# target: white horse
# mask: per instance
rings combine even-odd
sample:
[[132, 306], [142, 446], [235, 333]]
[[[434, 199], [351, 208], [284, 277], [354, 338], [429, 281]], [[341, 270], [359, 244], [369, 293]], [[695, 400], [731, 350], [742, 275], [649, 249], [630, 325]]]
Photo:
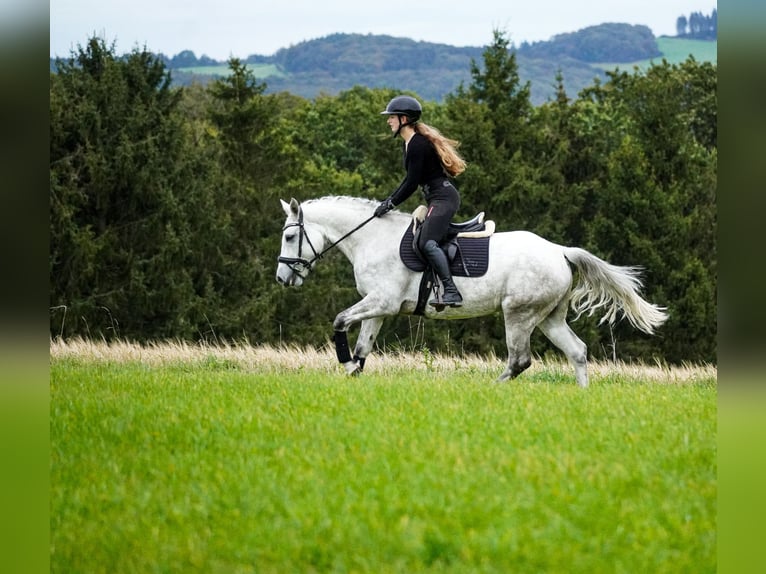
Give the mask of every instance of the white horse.
[[[450, 320], [484, 316], [501, 309], [505, 323], [508, 363], [498, 381], [514, 378], [531, 365], [530, 335], [537, 326], [567, 357], [574, 367], [577, 382], [582, 388], [588, 385], [586, 346], [567, 325], [566, 318], [570, 305], [577, 315], [603, 310], [602, 322], [614, 323], [621, 312], [635, 328], [650, 334], [667, 319], [665, 310], [644, 300], [639, 294], [641, 285], [638, 268], [611, 265], [581, 248], [560, 246], [527, 231], [494, 233], [489, 241], [489, 263], [486, 273], [479, 277], [453, 277], [464, 299], [462, 307], [448, 307], [439, 312], [429, 305], [424, 314], [429, 318]], [[422, 273], [409, 270], [400, 259], [399, 244], [404, 231], [411, 224], [412, 216], [395, 210], [377, 219], [373, 215], [377, 202], [353, 197], [324, 197], [299, 204], [294, 198], [289, 204], [280, 200], [286, 215], [276, 279], [283, 285], [300, 286], [325, 251], [336, 246], [351, 262], [361, 300], [338, 314], [334, 321], [337, 356], [348, 374], [358, 374], [371, 350], [384, 318], [398, 314], [412, 314], [416, 307]], [[361, 327], [352, 358], [348, 350], [347, 330], [360, 321]], [[579, 271], [579, 281], [574, 286], [571, 265]]]

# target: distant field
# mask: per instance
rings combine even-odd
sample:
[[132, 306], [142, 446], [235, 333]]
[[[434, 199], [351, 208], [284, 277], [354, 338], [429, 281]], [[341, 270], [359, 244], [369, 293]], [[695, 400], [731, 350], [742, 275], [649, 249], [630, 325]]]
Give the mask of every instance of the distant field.
[[[179, 68], [175, 69], [182, 72], [192, 73], [199, 75], [213, 75], [226, 76], [231, 72], [227, 63], [215, 66], [202, 66]], [[276, 65], [268, 64], [247, 64], [247, 68], [253, 73], [256, 78], [265, 78], [271, 76], [281, 77], [285, 75], [280, 71]]]
[[708, 41], [660, 37], [657, 41], [658, 46], [663, 55], [658, 58], [645, 60], [629, 63], [603, 63], [594, 65], [602, 70], [611, 70], [618, 68], [632, 70], [634, 66], [642, 70], [647, 69], [652, 63], [661, 64], [663, 58], [671, 64], [679, 64], [687, 60], [691, 54], [697, 62], [706, 62], [717, 63], [717, 41]]
[[511, 384], [493, 385], [501, 361], [419, 354], [377, 356], [369, 360], [369, 373], [352, 380], [343, 375], [329, 350], [89, 344], [51, 345], [50, 392], [50, 572], [354, 572], [367, 573], [470, 572], [602, 572], [703, 573], [716, 571], [716, 381], [713, 367], [668, 368], [594, 364], [590, 389], [577, 388], [568, 365], [541, 362]]
[[658, 46], [667, 60], [672, 63], [679, 63], [687, 59], [688, 55], [692, 54], [698, 62], [706, 62], [717, 63], [717, 41], [708, 41], [660, 37], [658, 40]]

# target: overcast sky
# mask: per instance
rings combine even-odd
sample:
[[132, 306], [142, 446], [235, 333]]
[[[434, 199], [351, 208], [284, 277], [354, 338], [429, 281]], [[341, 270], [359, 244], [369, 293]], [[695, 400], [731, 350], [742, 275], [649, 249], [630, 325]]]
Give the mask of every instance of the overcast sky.
[[502, 30], [513, 44], [546, 40], [557, 34], [575, 31], [588, 26], [612, 22], [647, 25], [655, 35], [675, 35], [677, 18], [698, 11], [708, 16], [717, 6], [717, 0], [506, 0], [464, 0], [454, 3], [441, 0], [392, 1], [366, 0], [50, 0], [50, 55], [65, 57], [95, 34], [110, 44], [115, 41], [117, 54], [137, 48], [172, 56], [184, 50], [192, 50], [198, 58], [203, 55], [223, 61], [231, 57], [245, 58], [252, 54], [273, 55], [278, 49], [335, 33], [383, 34], [457, 46], [485, 46], [491, 42], [493, 29]]

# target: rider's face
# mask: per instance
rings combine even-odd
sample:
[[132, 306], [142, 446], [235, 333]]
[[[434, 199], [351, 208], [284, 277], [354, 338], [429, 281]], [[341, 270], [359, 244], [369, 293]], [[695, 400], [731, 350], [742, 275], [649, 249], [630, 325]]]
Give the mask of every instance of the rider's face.
[[405, 125], [409, 122], [406, 116], [398, 116], [393, 114], [387, 116], [387, 123], [392, 132], [396, 132], [400, 127], [400, 122], [401, 120], [401, 125]]

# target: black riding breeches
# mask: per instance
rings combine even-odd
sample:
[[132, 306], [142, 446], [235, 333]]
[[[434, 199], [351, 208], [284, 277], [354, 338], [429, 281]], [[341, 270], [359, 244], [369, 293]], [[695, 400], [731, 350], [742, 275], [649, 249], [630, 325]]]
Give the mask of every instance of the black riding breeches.
[[425, 243], [430, 240], [433, 240], [439, 243], [445, 239], [450, 223], [460, 204], [460, 198], [456, 189], [453, 186], [449, 185], [440, 189], [438, 193], [431, 196], [427, 206], [427, 212], [419, 234], [418, 242], [418, 246], [422, 253]]

